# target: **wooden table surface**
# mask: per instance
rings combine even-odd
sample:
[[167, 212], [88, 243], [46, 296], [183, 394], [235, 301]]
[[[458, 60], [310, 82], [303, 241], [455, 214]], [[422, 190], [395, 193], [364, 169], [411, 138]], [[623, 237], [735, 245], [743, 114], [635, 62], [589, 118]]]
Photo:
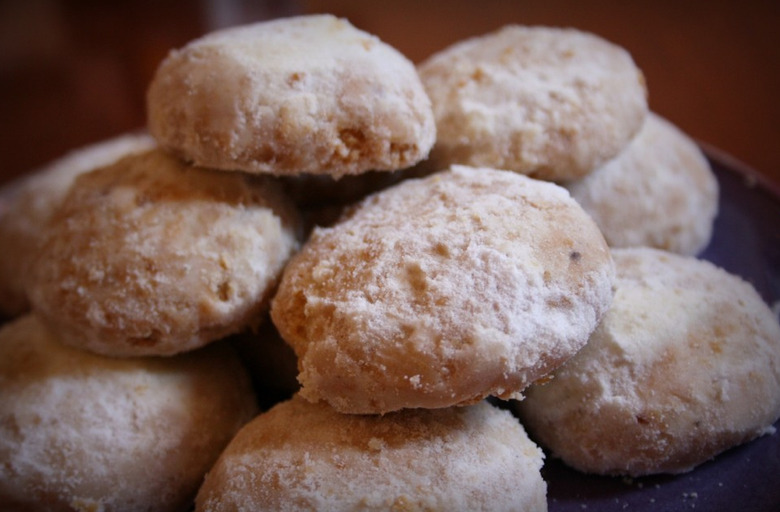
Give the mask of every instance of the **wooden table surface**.
[[169, 50], [215, 28], [297, 13], [329, 12], [349, 18], [356, 26], [379, 36], [417, 62], [450, 43], [513, 23], [570, 26], [593, 32], [626, 48], [646, 75], [652, 108], [695, 138], [728, 153], [758, 171], [766, 179], [780, 186], [780, 107], [775, 95], [780, 94], [780, 3], [773, 0], [741, 2], [660, 0], [645, 1], [513, 0], [453, 0], [445, 1], [401, 0], [372, 3], [358, 0], [262, 1], [238, 0], [127, 0], [102, 2], [95, 0], [0, 0], [0, 185], [75, 148], [144, 126], [144, 93], [155, 68]]

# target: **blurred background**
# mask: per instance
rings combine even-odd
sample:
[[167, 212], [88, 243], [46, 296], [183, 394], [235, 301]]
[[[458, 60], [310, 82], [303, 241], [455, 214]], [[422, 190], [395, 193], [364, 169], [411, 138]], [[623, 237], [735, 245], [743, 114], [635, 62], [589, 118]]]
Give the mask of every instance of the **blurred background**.
[[217, 28], [294, 14], [327, 12], [348, 18], [357, 27], [375, 34], [416, 62], [460, 39], [489, 32], [509, 23], [575, 27], [590, 31], [626, 48], [647, 76], [651, 107], [701, 142], [723, 151], [757, 170], [764, 177], [780, 187], [780, 101], [780, 2], [773, 0], [746, 1], [616, 0], [395, 0], [376, 2], [353, 0], [109, 0], [0, 0], [0, 185], [42, 165], [72, 149], [144, 126], [145, 120], [144, 93], [157, 65], [170, 49]]

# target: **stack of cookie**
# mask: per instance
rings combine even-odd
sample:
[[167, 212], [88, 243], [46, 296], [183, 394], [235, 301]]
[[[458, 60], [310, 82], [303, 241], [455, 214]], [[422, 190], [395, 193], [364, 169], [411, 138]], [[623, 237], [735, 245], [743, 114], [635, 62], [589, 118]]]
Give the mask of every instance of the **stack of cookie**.
[[684, 472], [731, 447], [771, 431], [780, 414], [780, 329], [776, 318], [751, 285], [695, 257], [709, 244], [718, 205], [718, 184], [701, 150], [681, 130], [647, 109], [645, 84], [627, 52], [591, 35], [572, 30], [510, 26], [491, 34], [454, 44], [421, 64], [419, 70], [434, 105], [439, 133], [431, 158], [434, 167], [455, 163], [491, 166], [561, 183], [593, 218], [609, 244], [617, 272], [615, 300], [584, 349], [524, 393], [528, 396], [513, 406], [535, 440], [570, 465], [585, 472], [634, 476]]
[[[11, 232], [36, 254], [4, 260], [2, 289], [8, 315], [29, 311], [0, 331], [0, 459], [0, 502], [57, 510], [180, 510], [193, 504], [202, 511], [319, 509], [546, 510], [543, 453], [524, 429], [557, 456], [588, 472], [635, 474], [686, 470], [729, 446], [757, 436], [780, 416], [780, 327], [750, 286], [690, 256], [707, 244], [717, 206], [717, 187], [704, 157], [684, 134], [649, 111], [643, 76], [626, 51], [592, 35], [573, 30], [513, 26], [449, 47], [416, 67], [393, 48], [341, 19], [323, 15], [283, 19], [215, 32], [171, 52], [158, 69], [148, 91], [148, 135], [101, 158], [98, 145], [37, 175], [55, 194], [35, 218], [30, 198], [44, 188], [32, 180], [18, 189], [0, 223], [0, 238]], [[618, 428], [627, 436], [619, 444], [642, 453], [637, 463], [617, 467], [599, 440]], [[257, 399], [280, 388], [286, 395], [269, 410], [257, 415]], [[712, 409], [739, 420], [719, 422], [714, 412], [692, 442], [693, 422]], [[683, 384], [665, 377], [693, 363], [705, 368]], [[724, 316], [725, 289], [738, 291], [739, 306]], [[489, 397], [517, 401], [516, 414], [488, 403]], [[645, 439], [669, 441], [654, 453], [644, 449]], [[733, 407], [760, 398], [762, 407]], [[675, 417], [678, 401], [691, 406]], [[716, 381], [719, 392], [702, 393]]]
[[692, 140], [666, 120], [648, 110], [646, 84], [628, 52], [596, 36], [572, 29], [509, 26], [489, 35], [460, 42], [436, 54], [418, 67], [434, 106], [439, 134], [429, 164], [436, 169], [454, 163], [481, 165], [510, 170], [564, 185], [597, 223], [611, 247], [649, 246], [689, 255], [698, 254], [709, 242], [718, 203], [717, 182], [703, 154]]

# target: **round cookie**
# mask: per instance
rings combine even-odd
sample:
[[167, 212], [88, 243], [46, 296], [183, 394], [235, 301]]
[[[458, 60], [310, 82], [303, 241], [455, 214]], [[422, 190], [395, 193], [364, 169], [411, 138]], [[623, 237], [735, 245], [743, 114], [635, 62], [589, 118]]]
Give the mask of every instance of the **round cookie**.
[[324, 400], [343, 413], [382, 413], [403, 408], [434, 408], [475, 402], [487, 396], [516, 397], [527, 385], [551, 371], [582, 347], [611, 301], [614, 269], [608, 247], [594, 223], [562, 187], [506, 171], [458, 166], [427, 178], [409, 180], [367, 198], [331, 228], [315, 228], [309, 240], [287, 266], [271, 307], [272, 320], [299, 357], [301, 395], [312, 401]]
[[418, 66], [418, 71], [432, 102], [437, 126], [437, 140], [431, 156], [441, 167], [454, 163], [508, 169], [544, 180], [565, 181], [582, 177], [618, 154], [640, 129], [648, 110], [646, 87], [642, 73], [625, 50], [595, 35], [573, 29], [509, 25], [494, 32], [459, 42], [433, 55]]
[[540, 473], [544, 458], [541, 450], [529, 440], [522, 426], [510, 413], [483, 402], [469, 407], [432, 410], [403, 411], [380, 416], [343, 415], [324, 404], [312, 404], [296, 396], [256, 418], [238, 433], [207, 476], [196, 498], [196, 512], [215, 512], [233, 510], [352, 510], [511, 511], [546, 511], [546, 485]]
[[199, 351], [170, 358], [108, 358], [61, 345], [34, 315], [26, 315], [0, 329], [0, 502], [5, 510], [67, 511], [80, 510], [144, 510], [167, 511], [188, 510], [206, 473], [235, 433], [258, 412], [249, 381], [234, 352], [227, 345], [215, 344]]
[[393, 170], [408, 167], [426, 157], [435, 139], [435, 125], [430, 103], [412, 63], [398, 51], [374, 37], [331, 15], [313, 15], [280, 19], [213, 32], [169, 54], [159, 66], [147, 93], [148, 126], [162, 146], [197, 165], [221, 169], [287, 175], [306, 173], [339, 176], [373, 170]]
[[29, 304], [24, 289], [24, 279], [29, 262], [37, 251], [40, 234], [58, 207], [76, 176], [97, 168], [108, 165], [129, 154], [145, 151], [154, 147], [154, 140], [147, 133], [129, 133], [77, 149], [65, 155], [39, 170], [23, 178], [0, 194], [0, 247], [14, 249], [4, 250], [0, 262], [0, 313], [10, 317], [16, 316], [28, 310]]
[[41, 251], [31, 266], [28, 290], [33, 309], [69, 344], [110, 356], [167, 355], [194, 349], [260, 321], [286, 260], [298, 248], [298, 216], [277, 183], [266, 178], [190, 167], [157, 149], [122, 159], [114, 164], [80, 176], [73, 184], [56, 220], [52, 220], [43, 236]]
[[705, 156], [693, 140], [668, 121], [654, 113], [650, 113], [640, 133], [620, 155], [584, 178], [564, 185], [572, 195], [594, 219], [611, 247], [626, 247], [647, 246], [687, 255], [696, 255], [706, 247], [712, 235], [714, 220], [718, 210], [718, 183]]
[[780, 416], [780, 326], [775, 316], [749, 283], [705, 261], [648, 248], [628, 248], [613, 250], [618, 276], [614, 303], [584, 349], [553, 373], [553, 378], [547, 384], [529, 387], [525, 400], [517, 404], [522, 420], [533, 437], [569, 465], [585, 472], [637, 476], [656, 473], [682, 473], [734, 446], [774, 430], [772, 425]]

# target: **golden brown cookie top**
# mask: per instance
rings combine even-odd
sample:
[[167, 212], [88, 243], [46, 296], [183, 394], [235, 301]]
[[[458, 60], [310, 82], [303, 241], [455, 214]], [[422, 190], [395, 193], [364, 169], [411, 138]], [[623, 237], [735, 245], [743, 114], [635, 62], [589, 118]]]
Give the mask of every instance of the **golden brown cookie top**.
[[564, 181], [581, 177], [618, 154], [639, 130], [647, 112], [647, 95], [643, 75], [625, 50], [595, 35], [573, 29], [511, 25], [491, 33], [459, 42], [433, 55], [417, 67], [433, 104], [438, 134], [432, 156], [442, 167], [453, 163], [506, 169], [552, 181]]
[[707, 246], [712, 234], [714, 220], [718, 210], [718, 182], [704, 154], [692, 139], [667, 120], [651, 112], [638, 135], [618, 156], [582, 179], [565, 184], [573, 196], [594, 219], [611, 247], [628, 247], [647, 246], [687, 255], [696, 255]]
[[109, 358], [66, 346], [34, 315], [26, 315], [0, 328], [0, 460], [0, 502], [5, 510], [186, 510], [206, 473], [233, 435], [258, 412], [248, 376], [234, 352], [226, 344], [215, 344], [198, 351], [172, 357]]
[[380, 416], [342, 415], [325, 404], [313, 404], [296, 396], [256, 418], [236, 436], [207, 477], [196, 500], [196, 511], [234, 510], [238, 507], [255, 510], [515, 510], [546, 511], [546, 485], [540, 473], [544, 455], [528, 438], [519, 422], [510, 414], [484, 402], [468, 407], [433, 410], [407, 410]]
[[312, 15], [275, 20], [214, 32], [171, 52], [161, 64], [149, 88], [147, 105], [149, 129], [161, 145], [184, 159], [206, 167], [283, 175], [307, 173], [340, 176], [374, 170], [393, 170], [408, 167], [427, 156], [436, 135], [430, 103], [412, 63], [392, 47], [332, 15]]
[[4, 189], [0, 195], [0, 247], [14, 249], [4, 251], [0, 263], [0, 314], [14, 316], [29, 310], [29, 304], [24, 289], [24, 281], [29, 263], [36, 253], [41, 233], [58, 208], [73, 181], [78, 175], [112, 163], [124, 156], [145, 151], [155, 146], [154, 141], [147, 133], [129, 133], [75, 149], [23, 178], [10, 189]]
[[287, 267], [272, 306], [273, 321], [298, 354], [303, 397], [325, 400], [344, 413], [385, 412], [407, 407], [440, 407], [476, 401], [489, 395], [514, 396], [579, 350], [611, 301], [613, 272], [610, 253], [597, 227], [562, 187], [505, 171], [458, 166], [422, 180], [410, 180], [369, 197], [331, 228], [317, 229]]
[[280, 186], [269, 178], [190, 167], [158, 150], [124, 158], [113, 165], [81, 176], [75, 181], [57, 217], [44, 233], [41, 251], [33, 263], [28, 290], [33, 308], [61, 333], [66, 343], [109, 355], [164, 355], [190, 350], [260, 321], [270, 294], [287, 259], [298, 247], [299, 218]]
[[549, 383], [528, 388], [526, 399], [518, 404], [524, 423], [537, 439], [568, 464], [585, 472], [638, 476], [647, 474], [686, 472], [727, 449], [767, 433], [780, 416], [780, 325], [775, 315], [750, 284], [706, 261], [650, 248], [627, 248], [613, 250], [617, 273], [616, 293], [611, 307], [583, 350], [554, 372]]

